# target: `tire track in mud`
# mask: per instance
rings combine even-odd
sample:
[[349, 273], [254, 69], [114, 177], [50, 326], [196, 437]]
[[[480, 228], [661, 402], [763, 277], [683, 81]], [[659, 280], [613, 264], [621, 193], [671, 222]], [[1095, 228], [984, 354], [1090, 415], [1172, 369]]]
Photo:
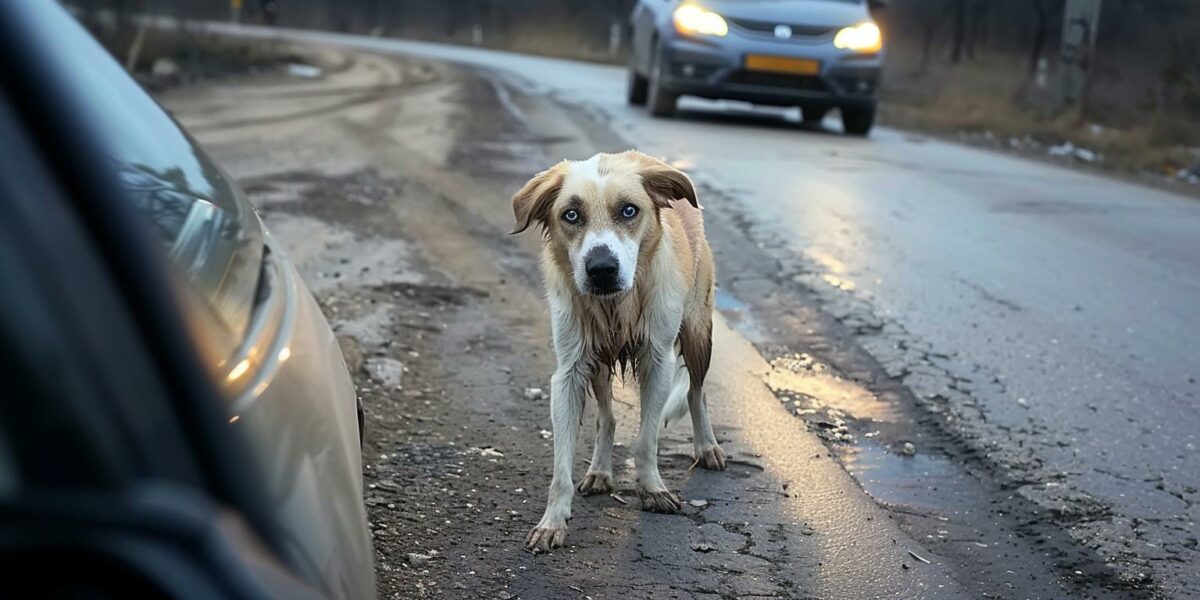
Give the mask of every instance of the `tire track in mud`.
[[381, 90], [373, 90], [354, 97], [314, 108], [269, 116], [240, 119], [229, 119], [191, 127], [191, 131], [202, 133], [282, 123], [320, 116], [364, 105], [377, 103], [420, 91], [420, 86], [401, 85]]

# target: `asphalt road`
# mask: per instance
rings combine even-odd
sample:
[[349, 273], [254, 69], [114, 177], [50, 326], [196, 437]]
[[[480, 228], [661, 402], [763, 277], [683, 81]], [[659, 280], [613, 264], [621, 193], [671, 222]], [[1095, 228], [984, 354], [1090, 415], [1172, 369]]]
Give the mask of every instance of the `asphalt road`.
[[[559, 160], [558, 152], [634, 147], [669, 158], [699, 181], [721, 273], [722, 311], [734, 330], [722, 333], [729, 366], [718, 390], [747, 390], [735, 373], [765, 373], [769, 388], [813, 429], [838, 428], [849, 437], [824, 437], [859, 488], [828, 473], [812, 476], [802, 459], [815, 437], [781, 428], [767, 408], [727, 410], [749, 454], [760, 456], [776, 481], [823, 480], [840, 495], [864, 490], [899, 526], [864, 525], [873, 510], [856, 503], [833, 508], [821, 523], [859, 522], [834, 538], [824, 583], [841, 567], [871, 595], [976, 596], [1011, 566], [1036, 570], [1040, 551], [1057, 563], [1041, 581], [1000, 597], [1056, 597], [1055, 589], [1122, 590], [1181, 597], [1200, 594], [1196, 532], [1200, 370], [1200, 205], [1194, 199], [885, 128], [865, 140], [842, 137], [832, 119], [823, 128], [801, 128], [790, 115], [686, 99], [678, 118], [659, 121], [624, 103], [624, 69], [461, 47], [317, 33], [241, 29], [240, 34], [275, 36], [466, 65], [484, 85], [473, 90], [508, 127], [501, 142], [522, 168], [534, 168], [530, 159]], [[949, 558], [904, 579], [886, 578], [872, 568], [895, 559], [843, 545], [855, 536], [866, 548], [884, 537]], [[843, 376], [823, 383], [771, 381], [771, 373], [786, 372], [791, 351], [809, 352]], [[974, 532], [965, 542], [985, 547], [1004, 536], [1016, 557], [971, 558], [963, 545], [919, 546], [944, 536], [938, 519]], [[815, 597], [855, 597], [845, 580], [826, 589], [807, 588]], [[556, 142], [564, 129], [579, 137], [581, 128], [592, 145]], [[915, 460], [897, 451], [903, 441], [915, 442]], [[1074, 573], [1085, 580], [1060, 588]]]

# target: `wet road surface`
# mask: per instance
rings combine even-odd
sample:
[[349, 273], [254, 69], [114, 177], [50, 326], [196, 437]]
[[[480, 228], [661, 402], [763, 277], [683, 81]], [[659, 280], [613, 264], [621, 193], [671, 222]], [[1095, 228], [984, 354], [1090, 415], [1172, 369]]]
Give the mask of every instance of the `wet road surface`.
[[[613, 68], [465, 48], [295, 32], [301, 38], [462, 63], [474, 67], [438, 101], [450, 106], [446, 114], [416, 116], [387, 98], [328, 110], [331, 119], [369, 122], [329, 134], [366, 138], [397, 122], [408, 128], [399, 139], [330, 143], [348, 164], [336, 168], [438, 169], [446, 179], [466, 171], [487, 192], [471, 201], [446, 192], [461, 212], [486, 222], [476, 234], [494, 235], [508, 227], [507, 195], [526, 175], [561, 158], [631, 146], [668, 157], [700, 182], [719, 270], [724, 317], [714, 392], [726, 439], [746, 461], [751, 483], [704, 473], [678, 479], [685, 498], [712, 501], [687, 520], [663, 521], [610, 506], [577, 512], [571, 538], [592, 564], [614, 566], [610, 549], [628, 544], [619, 525], [610, 540], [586, 532], [614, 517], [643, 535], [663, 526], [671, 535], [642, 537], [637, 556], [626, 556], [635, 579], [677, 576], [672, 552], [714, 574], [730, 564], [694, 547], [750, 542], [727, 551], [745, 557], [776, 544], [760, 565], [725, 569], [723, 597], [767, 593], [789, 597], [1056, 597], [1147, 592], [1184, 597], [1198, 592], [1195, 505], [1200, 469], [1195, 456], [1200, 317], [1200, 203], [1164, 193], [885, 129], [866, 140], [842, 138], [832, 129], [802, 129], [778, 115], [689, 101], [678, 120], [653, 120], [623, 103], [623, 72]], [[494, 258], [510, 274], [426, 256], [434, 271], [471, 287], [512, 276], [523, 280], [522, 301], [537, 302], [531, 240], [523, 240], [524, 254], [504, 245], [473, 250], [465, 255]], [[185, 123], [234, 157], [253, 154], [239, 145], [256, 123], [243, 117]], [[536, 456], [520, 479], [537, 494], [523, 515], [531, 523], [548, 473], [547, 448], [526, 448]], [[345, 144], [387, 147], [381, 156], [346, 158]], [[413, 255], [437, 254], [410, 238], [396, 243]], [[532, 386], [548, 364], [545, 354], [528, 365]], [[523, 590], [528, 598], [555, 587], [544, 581]], [[293, 132], [275, 132], [290, 143], [314, 141]], [[512, 330], [514, 315], [500, 315], [501, 330]], [[312, 156], [285, 159], [311, 169]], [[704, 594], [702, 585], [682, 586], [690, 595]], [[764, 590], [745, 587], [762, 577]], [[443, 118], [444, 132], [427, 123]], [[908, 550], [933, 561], [915, 562]]]

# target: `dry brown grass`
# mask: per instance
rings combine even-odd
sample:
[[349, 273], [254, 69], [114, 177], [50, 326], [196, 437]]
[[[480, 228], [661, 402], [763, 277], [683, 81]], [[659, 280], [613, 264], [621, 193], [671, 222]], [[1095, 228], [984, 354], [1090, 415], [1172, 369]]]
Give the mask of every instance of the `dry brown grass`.
[[533, 27], [524, 27], [510, 35], [503, 43], [503, 49], [512, 51], [546, 56], [572, 58], [582, 60], [614, 64], [625, 64], [626, 60], [624, 53], [620, 53], [616, 56], [611, 56], [606, 45], [598, 40], [590, 42], [583, 41], [574, 32], [559, 28]]
[[988, 57], [959, 65], [935, 65], [923, 71], [910, 66], [918, 63], [910, 53], [890, 57], [885, 77], [881, 118], [891, 125], [945, 135], [976, 134], [975, 139], [992, 140], [996, 145], [1010, 146], [1009, 139], [1031, 140], [1034, 144], [1020, 144], [1025, 151], [1037, 151], [1066, 142], [1098, 153], [1104, 157], [1097, 165], [1109, 169], [1125, 172], [1172, 174], [1183, 168], [1191, 167], [1199, 160], [1195, 148], [1200, 145], [1200, 125], [1181, 116], [1150, 112], [1106, 116], [1094, 108], [1086, 115], [1077, 110], [1059, 110], [1050, 91], [1039, 89], [1028, 82], [1022, 62], [1015, 57]]
[[[502, 29], [484, 29], [481, 46], [485, 48], [536, 55], [611, 64], [625, 64], [627, 59], [623, 46], [615, 56], [609, 53], [607, 38], [599, 34], [602, 27], [591, 27], [585, 34], [577, 28], [569, 26], [547, 26], [542, 23], [514, 23]], [[388, 35], [405, 38], [468, 46], [475, 45], [471, 28], [463, 27], [450, 34], [439, 33], [425, 28], [410, 27], [387, 31]]]

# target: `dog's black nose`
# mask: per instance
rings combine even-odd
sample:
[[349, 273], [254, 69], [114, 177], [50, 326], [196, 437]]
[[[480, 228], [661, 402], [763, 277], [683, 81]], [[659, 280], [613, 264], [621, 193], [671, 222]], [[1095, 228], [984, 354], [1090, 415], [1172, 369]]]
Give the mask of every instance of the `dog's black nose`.
[[609, 248], [602, 246], [590, 251], [585, 258], [584, 265], [588, 280], [593, 291], [600, 294], [618, 291], [619, 263], [617, 257]]

